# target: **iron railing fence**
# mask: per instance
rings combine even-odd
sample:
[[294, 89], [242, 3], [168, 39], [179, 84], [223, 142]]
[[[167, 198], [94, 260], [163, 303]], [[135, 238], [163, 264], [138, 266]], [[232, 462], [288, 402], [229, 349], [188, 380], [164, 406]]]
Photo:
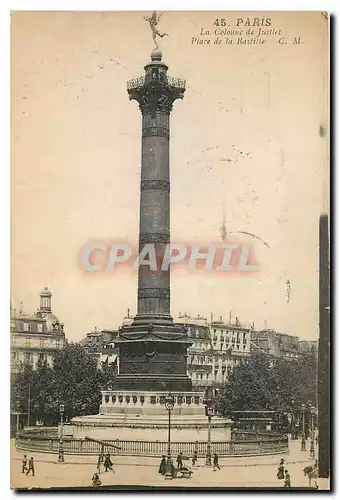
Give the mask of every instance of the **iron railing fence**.
[[[288, 437], [276, 437], [262, 436], [262, 439], [245, 439], [232, 441], [218, 442], [211, 442], [211, 449], [212, 453], [216, 453], [220, 456], [238, 456], [257, 455], [281, 453], [288, 451]], [[113, 444], [121, 448], [114, 451], [116, 455], [134, 456], [157, 457], [167, 454], [167, 442], [155, 441], [146, 441], [138, 440], [134, 441], [122, 440], [105, 440], [108, 444]], [[54, 453], [58, 453], [59, 449], [59, 440], [55, 433], [49, 437], [46, 435], [37, 435], [33, 432], [30, 436], [27, 431], [18, 434], [16, 441], [16, 447], [20, 450], [27, 450], [39, 452]], [[101, 450], [101, 444], [81, 439], [65, 437], [63, 441], [64, 454], [76, 455], [80, 454], [85, 455], [98, 455]], [[180, 452], [191, 457], [196, 450], [199, 457], [204, 457], [207, 453], [207, 442], [199, 441], [194, 442], [171, 442], [171, 454], [174, 456]], [[107, 451], [114, 452], [113, 448], [107, 447]]]

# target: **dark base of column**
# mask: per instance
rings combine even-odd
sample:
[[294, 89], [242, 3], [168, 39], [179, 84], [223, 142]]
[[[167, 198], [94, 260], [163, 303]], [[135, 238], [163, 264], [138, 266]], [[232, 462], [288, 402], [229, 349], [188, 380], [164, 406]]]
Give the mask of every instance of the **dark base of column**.
[[193, 342], [188, 338], [186, 329], [181, 325], [175, 325], [170, 315], [166, 320], [160, 315], [142, 315], [136, 318], [132, 324], [123, 326], [119, 331], [119, 336], [116, 342], [119, 349], [119, 374], [116, 378], [116, 387], [120, 390], [165, 391], [192, 391], [192, 383], [186, 372], [187, 349]]
[[115, 389], [120, 390], [153, 391], [158, 391], [171, 392], [176, 391], [181, 392], [192, 391], [192, 380], [186, 375], [170, 375], [150, 374], [126, 375], [122, 374], [117, 376], [115, 380]]
[[153, 314], [149, 313], [151, 314], [144, 314], [136, 315], [133, 322], [131, 326], [138, 327], [152, 324], [153, 325], [159, 325], [165, 327], [174, 327], [173, 319], [171, 315], [170, 314], [166, 315], [162, 314]]
[[132, 340], [136, 337], [140, 339], [142, 336], [147, 337], [157, 335], [161, 335], [163, 339], [175, 340], [178, 339], [187, 339], [188, 346], [193, 343], [187, 338], [187, 329], [182, 325], [175, 325], [171, 316], [172, 315], [161, 315], [149, 314], [147, 315], [137, 315], [131, 325], [123, 325], [119, 330], [119, 336], [118, 343], [120, 339]]

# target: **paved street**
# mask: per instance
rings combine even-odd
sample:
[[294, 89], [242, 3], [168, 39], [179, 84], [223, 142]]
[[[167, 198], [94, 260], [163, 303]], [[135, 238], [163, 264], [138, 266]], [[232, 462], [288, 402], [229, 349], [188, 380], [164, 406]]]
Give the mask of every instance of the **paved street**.
[[[281, 457], [277, 456], [226, 458], [220, 460], [221, 471], [214, 471], [210, 468], [205, 467], [203, 458], [199, 460], [199, 467], [195, 469], [191, 479], [176, 479], [168, 481], [158, 474], [159, 459], [150, 458], [113, 456], [115, 473], [109, 472], [101, 474], [102, 486], [124, 486], [139, 485], [159, 487], [169, 486], [174, 487], [263, 487], [283, 487], [283, 482], [276, 479], [276, 469]], [[57, 455], [34, 453], [36, 475], [32, 477], [21, 473], [21, 460], [24, 453], [16, 451], [13, 441], [12, 446], [11, 475], [11, 488], [85, 487], [91, 486], [91, 478], [96, 468], [96, 457], [65, 456], [65, 463], [57, 463]], [[308, 479], [303, 474], [302, 469], [313, 461], [309, 459], [309, 452], [300, 452], [300, 443], [293, 441], [290, 445], [290, 453], [285, 455], [287, 469], [289, 470], [293, 487], [308, 487]], [[327, 488], [326, 484], [320, 480], [320, 488]], [[28, 451], [27, 455], [32, 456]]]

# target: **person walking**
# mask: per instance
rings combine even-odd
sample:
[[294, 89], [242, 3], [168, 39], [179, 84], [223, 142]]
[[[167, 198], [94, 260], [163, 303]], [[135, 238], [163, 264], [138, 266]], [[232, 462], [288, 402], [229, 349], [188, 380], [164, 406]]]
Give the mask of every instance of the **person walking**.
[[309, 481], [309, 487], [311, 487], [312, 480], [313, 480], [315, 489], [316, 488], [317, 490], [319, 486], [318, 485], [317, 478], [318, 480], [318, 463], [316, 460], [311, 470], [309, 474], [308, 473]]
[[22, 473], [24, 473], [28, 470], [27, 465], [27, 455], [24, 455], [22, 462]]
[[219, 460], [218, 457], [217, 453], [215, 453], [213, 459], [213, 471], [215, 471], [217, 467], [219, 471], [220, 469], [220, 467], [218, 461]]
[[32, 472], [32, 475], [35, 476], [34, 460], [32, 456], [29, 460], [28, 465], [28, 469], [26, 473], [26, 477], [29, 473], [30, 472]]
[[277, 469], [277, 479], [281, 480], [284, 479], [284, 475], [285, 471], [284, 466], [284, 459], [282, 458], [280, 462], [279, 467]]
[[183, 456], [182, 452], [180, 452], [177, 457], [177, 467], [180, 471], [182, 469], [183, 465], [183, 460], [182, 456]]
[[115, 472], [112, 467], [112, 465], [113, 465], [111, 460], [110, 455], [108, 452], [105, 458], [104, 465], [105, 471], [106, 473], [108, 469], [112, 471], [113, 472]]
[[100, 480], [99, 473], [97, 471], [93, 474], [92, 479], [92, 487], [98, 487], [102, 485], [100, 484], [102, 484]]
[[196, 451], [195, 450], [192, 458], [192, 466], [195, 467], [198, 460], [198, 452]]
[[291, 481], [290, 474], [289, 474], [287, 469], [285, 470], [284, 487], [286, 488], [290, 488], [291, 486]]
[[158, 472], [163, 475], [165, 475], [166, 471], [166, 456], [164, 455], [162, 455], [162, 458], [160, 463]]

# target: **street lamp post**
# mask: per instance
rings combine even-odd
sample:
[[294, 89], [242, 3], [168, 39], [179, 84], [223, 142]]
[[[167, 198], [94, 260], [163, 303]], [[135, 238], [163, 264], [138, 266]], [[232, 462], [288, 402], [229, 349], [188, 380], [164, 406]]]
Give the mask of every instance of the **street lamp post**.
[[28, 389], [28, 396], [27, 413], [27, 426], [30, 427], [30, 423], [31, 405], [31, 389], [30, 382], [29, 380]]
[[314, 421], [315, 407], [311, 406], [310, 410], [311, 418], [311, 435], [310, 454], [310, 458], [314, 459], [315, 457], [315, 440], [314, 425]]
[[208, 418], [208, 424], [207, 449], [206, 462], [206, 466], [207, 466], [211, 467], [212, 463], [211, 462], [211, 420], [214, 411], [213, 408], [212, 400], [210, 399], [205, 399], [204, 403], [205, 405], [206, 414]]
[[173, 477], [173, 465], [171, 457], [171, 411], [173, 410], [174, 406], [174, 401], [175, 403], [174, 397], [170, 392], [165, 398], [165, 402], [164, 402], [166, 410], [168, 411], [168, 442], [167, 455], [166, 468], [165, 479], [172, 479]]
[[291, 401], [290, 424], [290, 435], [292, 440], [293, 438], [293, 432], [295, 432], [295, 428], [294, 430], [295, 425], [295, 421], [294, 408], [295, 401], [293, 398]]
[[60, 404], [59, 408], [60, 412], [60, 432], [59, 449], [59, 453], [58, 462], [64, 463], [64, 458], [63, 439], [63, 422], [64, 408], [65, 410], [64, 404]]
[[305, 404], [303, 404], [301, 405], [302, 411], [302, 434], [301, 447], [301, 451], [306, 451], [306, 447], [305, 430]]
[[16, 419], [16, 434], [18, 437], [19, 432], [19, 428], [20, 414], [20, 402], [18, 399], [16, 403], [17, 408]]

